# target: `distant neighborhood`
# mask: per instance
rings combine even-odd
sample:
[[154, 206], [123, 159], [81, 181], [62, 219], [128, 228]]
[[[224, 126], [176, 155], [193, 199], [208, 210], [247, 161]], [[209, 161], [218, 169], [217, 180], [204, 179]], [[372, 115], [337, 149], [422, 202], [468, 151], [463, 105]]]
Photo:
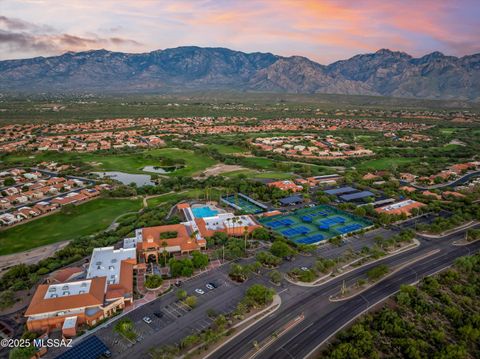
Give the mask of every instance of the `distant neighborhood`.
[[312, 135], [305, 135], [303, 136], [290, 136], [272, 137], [256, 138], [252, 143], [252, 145], [264, 151], [285, 155], [289, 157], [300, 157], [312, 159], [321, 159], [338, 158], [357, 157], [373, 155], [374, 152], [359, 145], [345, 143], [331, 135], [322, 138]]
[[32, 218], [41, 216], [56, 210], [65, 205], [83, 202], [92, 198], [99, 196], [101, 191], [110, 188], [105, 184], [96, 184], [90, 180], [58, 176], [54, 173], [36, 169], [11, 168], [0, 172], [0, 226], [10, 226]]
[[[314, 118], [310, 119], [290, 118], [279, 120], [261, 120], [239, 117], [220, 117], [216, 118], [208, 117], [196, 117], [192, 118], [151, 118], [129, 119], [110, 119], [76, 123], [38, 124], [21, 124], [5, 125], [0, 128], [0, 152], [15, 152], [21, 150], [44, 151], [79, 152], [90, 152], [124, 148], [141, 148], [161, 146], [166, 145], [161, 136], [184, 134], [212, 134], [266, 132], [278, 130], [283, 131], [327, 130], [332, 131], [349, 128], [373, 131], [420, 131], [428, 129], [433, 126], [419, 123], [382, 121], [365, 119], [359, 120], [348, 119]], [[351, 155], [355, 155], [354, 151], [361, 155], [364, 150], [354, 145]]]

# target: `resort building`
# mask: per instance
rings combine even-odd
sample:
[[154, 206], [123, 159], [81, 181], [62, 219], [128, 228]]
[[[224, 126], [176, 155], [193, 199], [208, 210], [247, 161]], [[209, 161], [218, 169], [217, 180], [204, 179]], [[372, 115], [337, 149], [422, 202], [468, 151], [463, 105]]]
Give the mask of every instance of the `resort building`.
[[415, 208], [419, 208], [425, 206], [425, 204], [414, 200], [410, 199], [391, 204], [386, 206], [375, 208], [378, 213], [384, 213], [396, 215], [405, 214], [408, 216], [411, 215], [411, 211]]
[[284, 181], [279, 181], [268, 183], [268, 186], [279, 188], [280, 190], [296, 192], [304, 190], [303, 189], [302, 185], [298, 185], [293, 182], [289, 180], [282, 180]]
[[122, 249], [116, 250], [112, 247], [94, 249], [88, 270], [86, 279], [63, 282], [64, 283], [43, 284], [38, 287], [25, 314], [27, 318], [27, 327], [29, 331], [48, 332], [58, 329], [62, 330], [62, 334], [67, 337], [75, 336], [79, 326], [85, 324], [90, 326], [122, 309], [133, 302], [133, 269], [137, 262], [135, 249]]
[[136, 230], [136, 248], [139, 254], [144, 257], [146, 261], [153, 259], [158, 262], [159, 256], [165, 251], [171, 254], [185, 254], [193, 251], [206, 249], [206, 240], [200, 236], [198, 230], [194, 230], [193, 227], [185, 223], [178, 224], [150, 227]]

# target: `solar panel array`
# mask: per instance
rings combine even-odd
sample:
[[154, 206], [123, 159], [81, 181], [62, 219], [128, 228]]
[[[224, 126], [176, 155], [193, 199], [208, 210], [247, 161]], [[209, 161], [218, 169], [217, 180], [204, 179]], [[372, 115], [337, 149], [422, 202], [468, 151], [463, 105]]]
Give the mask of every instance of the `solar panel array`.
[[56, 357], [56, 359], [96, 359], [100, 357], [104, 353], [109, 350], [107, 346], [96, 336], [90, 336], [85, 340], [76, 345], [62, 354]]
[[349, 201], [363, 198], [375, 196], [374, 195], [371, 191], [360, 191], [362, 192], [358, 192], [349, 194], [341, 195], [340, 198], [341, 199], [344, 201]]

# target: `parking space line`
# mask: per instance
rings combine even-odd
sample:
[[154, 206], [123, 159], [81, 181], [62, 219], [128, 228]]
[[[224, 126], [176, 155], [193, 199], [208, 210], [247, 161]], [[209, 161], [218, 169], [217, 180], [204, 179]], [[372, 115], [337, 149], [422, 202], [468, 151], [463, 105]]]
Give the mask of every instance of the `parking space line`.
[[163, 311], [165, 311], [165, 313], [169, 315], [175, 319], [177, 319], [177, 316], [168, 310], [166, 306], [164, 309], [163, 307]]

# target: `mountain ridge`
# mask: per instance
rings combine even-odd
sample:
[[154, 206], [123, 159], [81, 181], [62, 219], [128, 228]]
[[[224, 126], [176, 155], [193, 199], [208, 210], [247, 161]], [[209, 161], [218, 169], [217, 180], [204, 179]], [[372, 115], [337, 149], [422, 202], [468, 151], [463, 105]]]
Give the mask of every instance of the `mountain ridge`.
[[448, 56], [436, 51], [417, 58], [404, 52], [381, 49], [373, 53], [359, 54], [345, 60], [340, 60], [325, 66], [302, 56], [287, 57], [259, 52], [247, 53], [220, 47], [183, 46], [174, 48], [141, 53], [112, 52], [104, 49], [79, 52], [69, 52], [56, 56], [0, 61], [0, 92], [76, 92], [80, 91], [103, 92], [178, 92], [196, 90], [229, 90], [311, 94], [320, 93], [389, 96], [410, 98], [480, 100], [480, 54], [467, 55], [462, 57]]

